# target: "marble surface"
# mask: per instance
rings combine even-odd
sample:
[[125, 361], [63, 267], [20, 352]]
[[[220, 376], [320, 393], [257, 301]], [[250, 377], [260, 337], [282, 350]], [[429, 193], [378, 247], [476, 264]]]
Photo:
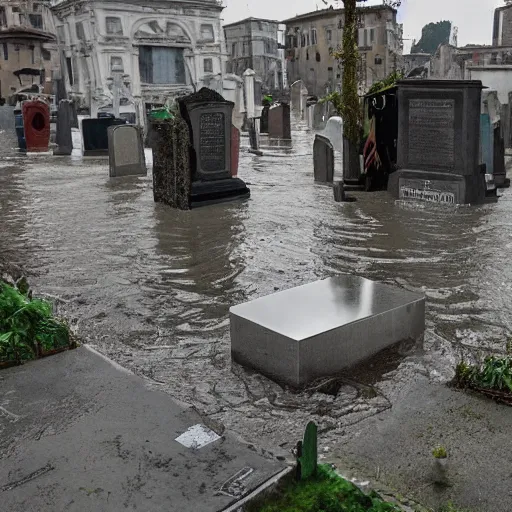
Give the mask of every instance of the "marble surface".
[[247, 303], [232, 307], [230, 311], [232, 315], [238, 316], [296, 341], [300, 341], [337, 328], [398, 308], [415, 301], [424, 300], [423, 295], [418, 294], [356, 276], [344, 275], [319, 281], [266, 296]]

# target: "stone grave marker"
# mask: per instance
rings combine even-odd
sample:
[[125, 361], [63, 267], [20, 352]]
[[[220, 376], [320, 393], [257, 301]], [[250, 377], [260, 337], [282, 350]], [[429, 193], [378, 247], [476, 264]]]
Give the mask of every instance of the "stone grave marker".
[[191, 177], [191, 207], [249, 197], [250, 191], [241, 179], [232, 177], [231, 145], [232, 141], [232, 117], [233, 103], [226, 100], [216, 92], [203, 87], [199, 92], [179, 99], [179, 104], [181, 115], [189, 127], [191, 148], [190, 155]]
[[291, 109], [298, 114], [299, 114], [301, 119], [304, 119], [305, 115], [308, 91], [301, 79], [291, 84]]
[[480, 203], [484, 201], [486, 188], [484, 174], [480, 165], [480, 116], [482, 83], [478, 81], [438, 80], [413, 80], [398, 81], [398, 105], [399, 121], [397, 157], [398, 170], [389, 176], [388, 190], [394, 198], [407, 199], [411, 198], [440, 203], [455, 204]]
[[231, 173], [233, 177], [236, 177], [238, 173], [239, 160], [240, 144], [240, 130], [236, 126], [232, 125], [231, 146]]
[[141, 128], [133, 125], [118, 125], [108, 127], [109, 168], [110, 177], [115, 177], [133, 175], [145, 175], [147, 174]]
[[316, 183], [332, 184], [334, 176], [334, 149], [329, 139], [321, 135], [317, 134], [315, 138], [313, 150], [314, 172], [314, 179]]
[[71, 130], [75, 121], [76, 115], [73, 111], [73, 103], [69, 100], [63, 99], [59, 103], [57, 118], [57, 123], [56, 141], [58, 148], [53, 151], [53, 155], [71, 155], [73, 149], [72, 134]]
[[292, 137], [291, 132], [291, 121], [290, 106], [285, 103], [278, 104], [280, 105], [273, 106], [269, 109], [268, 122], [268, 131], [269, 139], [276, 139], [291, 140]]
[[298, 480], [305, 480], [311, 477], [316, 473], [318, 464], [317, 433], [317, 425], [313, 422], [309, 422], [306, 427], [303, 440], [298, 442], [297, 447], [297, 464]]
[[423, 335], [425, 327], [425, 296], [353, 275], [341, 275], [283, 291], [230, 308], [231, 352], [233, 360], [245, 366], [252, 368], [277, 381], [295, 387], [301, 387], [321, 377], [328, 377], [339, 374], [342, 370], [374, 355], [383, 349], [404, 340], [417, 340]]
[[326, 117], [326, 105], [321, 103], [317, 103], [313, 106], [312, 119], [312, 128], [315, 130], [322, 130], [325, 128], [327, 120]]
[[342, 154], [343, 150], [343, 122], [341, 117], [335, 116], [330, 118], [327, 122], [325, 129], [322, 133], [323, 136], [329, 139], [335, 150]]

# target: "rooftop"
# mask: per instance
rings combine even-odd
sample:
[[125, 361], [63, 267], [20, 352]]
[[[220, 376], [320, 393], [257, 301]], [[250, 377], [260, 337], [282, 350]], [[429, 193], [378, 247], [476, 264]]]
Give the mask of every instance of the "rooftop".
[[[335, 9], [331, 6], [330, 8], [313, 11], [303, 14], [298, 15], [295, 17], [287, 19], [282, 21], [283, 24], [290, 24], [294, 22], [321, 17], [328, 16], [336, 15], [344, 13], [344, 9]], [[366, 12], [378, 12], [384, 10], [389, 10], [395, 12], [397, 11], [391, 7], [387, 5], [381, 4], [381, 5], [358, 7], [358, 11], [362, 9]]]
[[276, 20], [262, 19], [264, 18], [262, 18], [249, 17], [242, 20], [228, 24], [224, 24], [224, 28], [245, 24], [245, 23], [254, 21], [257, 22], [264, 22], [268, 23], [281, 24], [281, 22]]

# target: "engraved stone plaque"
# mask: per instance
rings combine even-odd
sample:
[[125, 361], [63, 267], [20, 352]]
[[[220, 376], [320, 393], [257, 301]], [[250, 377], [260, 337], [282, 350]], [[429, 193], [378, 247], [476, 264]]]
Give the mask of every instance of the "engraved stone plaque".
[[464, 198], [464, 182], [433, 180], [411, 179], [400, 178], [399, 183], [399, 198], [406, 200], [417, 200], [451, 205], [460, 204]]
[[225, 114], [220, 112], [201, 113], [200, 120], [200, 167], [203, 172], [217, 172], [226, 168], [226, 151]]
[[408, 158], [409, 164], [420, 168], [424, 165], [445, 168], [453, 168], [455, 163], [455, 99], [409, 99], [409, 151]]

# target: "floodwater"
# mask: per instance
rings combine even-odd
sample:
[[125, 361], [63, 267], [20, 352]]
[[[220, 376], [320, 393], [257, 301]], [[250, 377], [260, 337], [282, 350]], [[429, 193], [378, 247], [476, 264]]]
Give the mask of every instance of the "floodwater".
[[[384, 192], [355, 194], [357, 202], [334, 203], [331, 189], [313, 184], [312, 132], [294, 131], [294, 149], [261, 158], [243, 152], [239, 175], [250, 184], [252, 196], [249, 201], [217, 205], [184, 213], [153, 202], [151, 175], [109, 180], [107, 159], [23, 157], [10, 148], [16, 145], [7, 132], [1, 133], [0, 178], [0, 255], [25, 268], [37, 293], [49, 296], [84, 341], [178, 399], [191, 404], [214, 420], [262, 445], [289, 448], [309, 418], [317, 421], [327, 443], [364, 418], [388, 408], [419, 374], [441, 381], [451, 379], [453, 366], [460, 357], [505, 352], [512, 321], [511, 267], [508, 261], [512, 246], [512, 191], [506, 190], [498, 203], [474, 207], [451, 207], [395, 202]], [[296, 394], [231, 362], [228, 307], [280, 290], [346, 272], [427, 293], [427, 331], [423, 346], [404, 346], [376, 358], [340, 383]]]

